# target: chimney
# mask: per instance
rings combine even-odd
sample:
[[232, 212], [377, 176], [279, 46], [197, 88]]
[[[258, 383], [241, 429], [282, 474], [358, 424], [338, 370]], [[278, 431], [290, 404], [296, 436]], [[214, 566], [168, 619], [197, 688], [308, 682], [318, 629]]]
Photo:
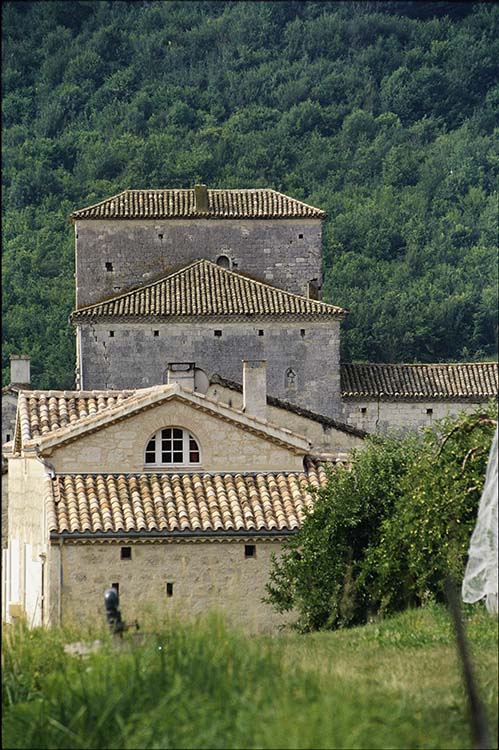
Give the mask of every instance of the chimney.
[[250, 416], [265, 420], [267, 419], [267, 394], [266, 371], [266, 360], [243, 360], [243, 411]]
[[10, 381], [12, 385], [21, 385], [29, 387], [30, 385], [30, 355], [10, 355]]
[[167, 384], [177, 383], [181, 386], [192, 391], [195, 391], [195, 382], [194, 378], [195, 374], [195, 363], [182, 363], [174, 362], [168, 364]]
[[195, 209], [196, 213], [209, 213], [207, 186], [205, 185], [195, 185], [194, 189], [195, 205]]

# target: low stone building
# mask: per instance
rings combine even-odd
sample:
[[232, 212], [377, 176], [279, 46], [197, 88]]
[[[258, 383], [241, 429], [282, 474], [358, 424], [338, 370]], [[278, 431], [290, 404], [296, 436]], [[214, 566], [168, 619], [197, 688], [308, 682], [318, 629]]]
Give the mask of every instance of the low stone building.
[[389, 430], [403, 431], [433, 426], [436, 421], [464, 412], [469, 413], [497, 398], [499, 392], [498, 363], [461, 363], [453, 364], [341, 364], [341, 394], [343, 409], [342, 415], [346, 422], [370, 433], [383, 433]]
[[[273, 552], [278, 554], [283, 540], [299, 528], [304, 512], [314, 503], [311, 489], [327, 482], [326, 463], [314, 450], [310, 439], [260, 417], [266, 412], [265, 368], [262, 362], [245, 362], [244, 411], [174, 383], [131, 391], [20, 391], [15, 437], [8, 455], [10, 483], [9, 548], [4, 563], [4, 618], [8, 621], [23, 613], [31, 624], [91, 622], [103, 616], [103, 592], [111, 585], [118, 587], [125, 617], [140, 619], [144, 613], [190, 615], [213, 609], [222, 610], [231, 622], [253, 631], [269, 631], [286, 621], [262, 602]], [[331, 466], [348, 463], [346, 453], [326, 462]]]

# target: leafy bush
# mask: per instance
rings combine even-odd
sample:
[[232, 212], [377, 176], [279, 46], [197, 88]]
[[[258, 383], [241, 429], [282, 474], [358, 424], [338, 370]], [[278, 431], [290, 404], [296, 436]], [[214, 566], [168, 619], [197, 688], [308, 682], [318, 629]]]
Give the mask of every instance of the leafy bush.
[[314, 511], [308, 514], [299, 533], [286, 543], [282, 557], [274, 559], [267, 591], [267, 601], [279, 611], [297, 610], [297, 627], [305, 631], [326, 628], [332, 629], [366, 622], [371, 616], [394, 612], [432, 597], [442, 599], [445, 576], [459, 581], [463, 574], [468, 544], [475, 521], [495, 422], [493, 405], [484, 412], [447, 420], [420, 436], [374, 436], [367, 438], [365, 447], [354, 454], [351, 469], [340, 469], [330, 473], [328, 485], [317, 491]]

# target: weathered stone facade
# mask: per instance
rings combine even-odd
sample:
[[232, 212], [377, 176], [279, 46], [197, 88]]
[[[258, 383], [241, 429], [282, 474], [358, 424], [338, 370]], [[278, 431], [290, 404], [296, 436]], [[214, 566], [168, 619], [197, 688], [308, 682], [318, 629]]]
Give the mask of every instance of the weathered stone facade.
[[[105, 589], [115, 583], [119, 584], [120, 607], [127, 622], [137, 618], [141, 624], [149, 617], [157, 621], [168, 616], [187, 618], [205, 614], [211, 611], [221, 611], [231, 624], [243, 628], [248, 632], [266, 632], [274, 630], [290, 619], [278, 614], [262, 601], [271, 566], [271, 554], [278, 554], [281, 548], [280, 541], [248, 537], [231, 540], [205, 540], [173, 542], [131, 543], [126, 541], [88, 544], [75, 542], [53, 545], [51, 578], [54, 590], [52, 601], [57, 602], [57, 588], [62, 577], [60, 613], [61, 624], [103, 622], [104, 615], [103, 596]], [[120, 549], [124, 546], [130, 547], [131, 559], [121, 559]], [[245, 547], [250, 544], [255, 546], [255, 555], [247, 558]], [[52, 622], [58, 622], [58, 611], [52, 611]]]
[[280, 288], [306, 296], [309, 282], [314, 281], [320, 287], [322, 276], [321, 220], [315, 219], [235, 220], [231, 219], [111, 220], [84, 219], [75, 221], [76, 273], [76, 307], [80, 308], [124, 292], [168, 273], [199, 258], [204, 258], [216, 262], [222, 255], [229, 259], [229, 267]]
[[269, 394], [319, 413], [335, 417], [341, 414], [339, 351], [340, 324], [338, 320], [323, 321], [286, 319], [282, 321], [274, 319], [244, 322], [228, 320], [208, 320], [194, 319], [188, 322], [150, 323], [97, 323], [78, 326], [78, 351], [84, 354], [79, 356], [80, 388], [104, 389], [146, 387], [166, 382], [168, 362], [193, 362], [210, 377], [215, 372], [239, 383], [242, 379], [242, 359], [258, 359], [267, 361], [267, 389]]
[[391, 430], [405, 432], [411, 430], [432, 427], [435, 422], [446, 417], [455, 416], [460, 413], [472, 413], [485, 404], [484, 400], [469, 401], [405, 399], [395, 400], [377, 400], [347, 399], [343, 398], [343, 405], [344, 409], [343, 418], [345, 422], [369, 433], [386, 433]]
[[142, 472], [148, 468], [145, 464], [145, 449], [150, 438], [160, 429], [171, 426], [178, 426], [191, 432], [198, 442], [201, 453], [201, 463], [195, 470], [199, 472], [298, 470], [303, 469], [303, 450], [296, 454], [292, 449], [268, 440], [262, 435], [250, 434], [251, 422], [239, 424], [208, 413], [204, 413], [177, 399], [172, 399], [117, 422], [105, 425], [96, 431], [83, 434], [75, 442], [68, 442], [44, 452], [56, 473], [111, 473], [116, 474]]

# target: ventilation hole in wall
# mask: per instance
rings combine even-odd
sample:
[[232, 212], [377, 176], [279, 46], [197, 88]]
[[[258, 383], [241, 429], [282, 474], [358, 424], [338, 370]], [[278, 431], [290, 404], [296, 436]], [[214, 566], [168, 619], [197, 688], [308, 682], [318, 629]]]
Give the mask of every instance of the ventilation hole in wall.
[[305, 329], [300, 329], [300, 333], [301, 337], [304, 337], [305, 335]]
[[4, 442], [9, 442], [11, 438], [10, 433], [6, 433], [6, 441]]
[[361, 407], [360, 410], [361, 414], [366, 414], [367, 412], [367, 408], [365, 407]]
[[119, 583], [117, 582], [113, 583], [111, 583], [111, 588], [115, 589], [119, 598]]
[[106, 262], [105, 265], [106, 271], [112, 272], [113, 270], [113, 264], [110, 262]]
[[221, 255], [217, 258], [216, 263], [217, 265], [225, 269], [229, 269], [230, 267], [230, 260], [228, 256], [225, 255]]
[[164, 236], [162, 233], [159, 233], [158, 236], [159, 239], [162, 240]]
[[173, 595], [173, 583], [171, 582], [167, 582], [166, 585], [166, 594], [168, 597], [172, 597]]
[[132, 552], [131, 547], [121, 547], [121, 559], [131, 559], [132, 557]]
[[264, 336], [264, 330], [260, 329], [258, 331], [258, 335], [260, 336]]
[[434, 415], [433, 414], [433, 410], [432, 408], [428, 408], [427, 410], [426, 408], [426, 414], [430, 416]]
[[249, 545], [245, 545], [245, 549], [244, 554], [245, 554], [245, 558], [254, 558], [256, 555], [256, 546], [251, 544]]
[[109, 333], [109, 337], [114, 337], [114, 330], [110, 330]]
[[215, 330], [214, 332], [214, 336], [217, 337], [221, 337], [222, 335], [222, 331], [220, 330]]
[[298, 233], [298, 238], [301, 239], [303, 239], [303, 235], [301, 232], [299, 235]]
[[233, 270], [234, 268], [238, 268], [238, 262], [236, 261], [232, 261], [232, 266]]
[[155, 337], [159, 337], [159, 330], [153, 330], [153, 336]]

